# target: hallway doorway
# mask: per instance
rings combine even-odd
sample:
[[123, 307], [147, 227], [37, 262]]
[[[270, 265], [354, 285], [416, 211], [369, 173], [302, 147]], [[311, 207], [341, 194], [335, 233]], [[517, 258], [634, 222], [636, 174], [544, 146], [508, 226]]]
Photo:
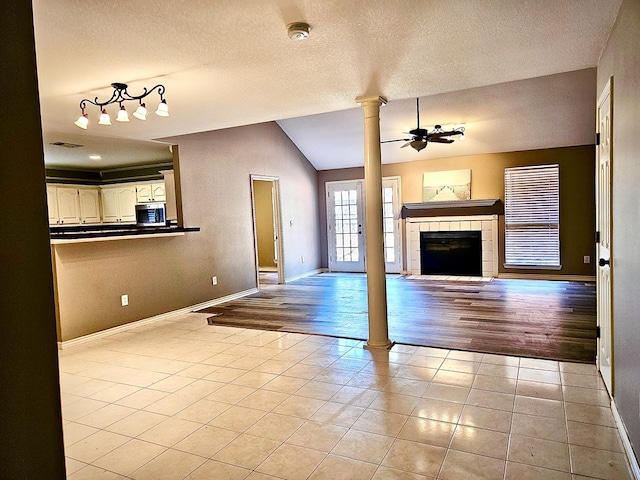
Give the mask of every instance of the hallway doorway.
[[279, 179], [275, 177], [251, 175], [251, 186], [255, 252], [256, 256], [255, 260], [257, 285], [259, 289], [267, 285], [284, 283], [284, 275], [282, 257], [281, 232], [282, 234], [279, 192]]

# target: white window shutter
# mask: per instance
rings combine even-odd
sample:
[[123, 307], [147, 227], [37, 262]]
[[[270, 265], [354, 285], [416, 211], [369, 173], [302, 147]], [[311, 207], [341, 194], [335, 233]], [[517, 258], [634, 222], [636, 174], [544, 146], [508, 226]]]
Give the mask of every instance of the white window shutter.
[[560, 267], [559, 215], [559, 166], [555, 164], [538, 166], [505, 168], [505, 266], [514, 267]]

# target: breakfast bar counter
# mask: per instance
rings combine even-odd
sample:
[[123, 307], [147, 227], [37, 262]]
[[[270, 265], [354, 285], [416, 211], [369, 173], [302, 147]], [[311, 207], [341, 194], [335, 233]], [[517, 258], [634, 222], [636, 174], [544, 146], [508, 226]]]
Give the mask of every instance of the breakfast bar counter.
[[200, 227], [181, 227], [176, 225], [160, 226], [138, 226], [134, 224], [127, 225], [119, 224], [109, 225], [102, 224], [87, 226], [87, 225], [56, 227], [50, 227], [50, 243], [54, 245], [73, 243], [90, 242], [114, 240], [148, 238], [174, 236], [181, 236], [188, 232], [195, 232], [200, 231]]

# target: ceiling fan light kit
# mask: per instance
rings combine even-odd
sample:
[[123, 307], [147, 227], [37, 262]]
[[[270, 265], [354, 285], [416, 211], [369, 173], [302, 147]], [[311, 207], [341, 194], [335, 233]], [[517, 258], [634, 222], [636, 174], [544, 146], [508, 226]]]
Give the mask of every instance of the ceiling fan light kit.
[[410, 146], [415, 150], [419, 152], [426, 147], [428, 143], [442, 143], [449, 144], [454, 142], [453, 136], [460, 135], [459, 140], [465, 140], [464, 134], [465, 130], [465, 126], [455, 127], [449, 130], [444, 130], [441, 125], [435, 125], [432, 131], [420, 127], [419, 97], [416, 100], [417, 124], [416, 128], [406, 133], [412, 135], [412, 138], [406, 138], [383, 141], [380, 143], [389, 143], [402, 141], [407, 142], [400, 147]]
[[146, 120], [147, 111], [146, 106], [141, 100], [146, 97], [156, 90], [160, 98], [160, 102], [155, 112], [158, 116], [165, 117], [169, 116], [168, 106], [164, 97], [165, 89], [164, 85], [159, 84], [148, 90], [144, 87], [142, 95], [132, 95], [127, 92], [128, 85], [123, 83], [112, 83], [113, 91], [111, 98], [104, 102], [100, 102], [96, 96], [94, 101], [86, 98], [80, 101], [81, 116], [73, 123], [81, 129], [87, 129], [89, 122], [88, 115], [85, 111], [88, 103], [97, 106], [101, 112], [98, 124], [103, 125], [112, 125], [110, 117], [105, 107], [111, 104], [118, 104], [119, 108], [116, 121], [121, 122], [130, 122], [129, 116], [123, 103], [127, 101], [138, 101], [139, 105], [133, 114], [134, 117], [140, 120]]

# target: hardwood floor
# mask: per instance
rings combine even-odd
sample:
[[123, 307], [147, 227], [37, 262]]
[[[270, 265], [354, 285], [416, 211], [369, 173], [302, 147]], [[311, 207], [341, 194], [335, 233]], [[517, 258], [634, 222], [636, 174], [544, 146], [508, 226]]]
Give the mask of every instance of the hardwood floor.
[[[387, 293], [389, 338], [397, 343], [502, 354], [594, 363], [596, 351], [596, 306], [595, 283], [527, 280], [494, 280], [490, 282], [447, 282], [393, 275], [387, 277]], [[368, 336], [366, 275], [329, 273], [316, 275], [283, 285], [270, 285], [256, 294], [203, 310], [214, 315], [209, 320], [212, 324], [241, 326], [247, 328], [318, 334], [366, 340]]]

